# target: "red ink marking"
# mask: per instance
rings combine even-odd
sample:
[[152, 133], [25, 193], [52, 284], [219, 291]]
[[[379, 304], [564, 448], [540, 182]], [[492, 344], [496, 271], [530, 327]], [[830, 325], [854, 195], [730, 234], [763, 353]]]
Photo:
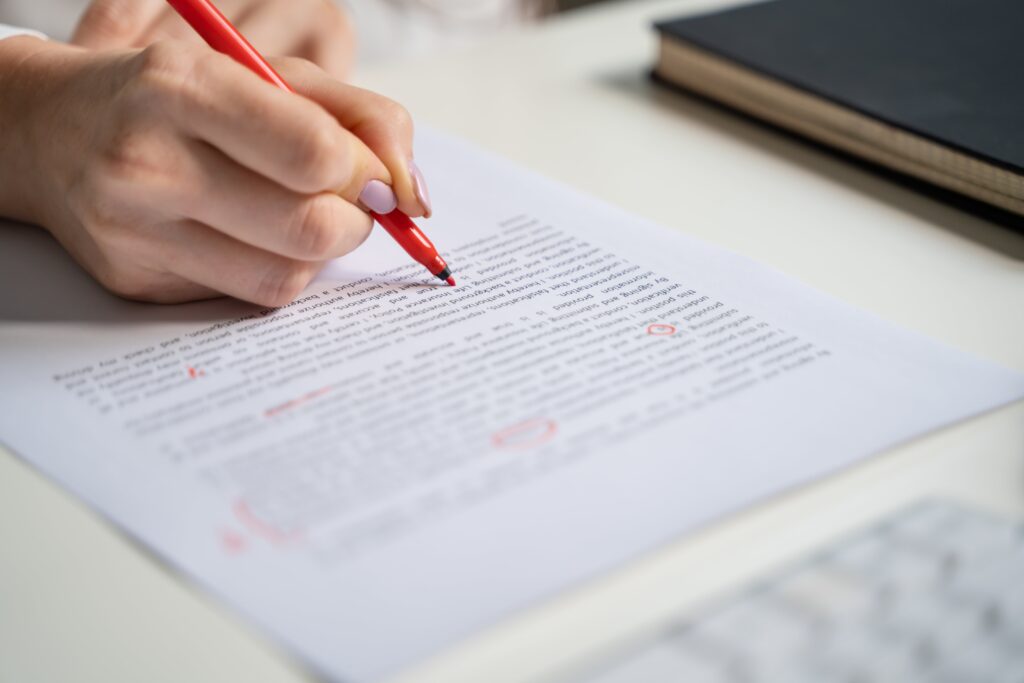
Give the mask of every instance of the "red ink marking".
[[265, 417], [272, 417], [276, 415], [299, 406], [323, 395], [330, 391], [330, 387], [324, 387], [310, 392], [304, 395], [281, 404], [265, 410]]
[[540, 446], [552, 440], [557, 432], [557, 422], [544, 418], [536, 418], [512, 426], [496, 433], [492, 437], [492, 442], [496, 447], [508, 449], [525, 449]]
[[247, 548], [246, 538], [234, 530], [224, 530], [221, 535], [221, 543], [224, 550], [230, 554], [238, 554]]
[[196, 368], [192, 366], [187, 366], [187, 371], [190, 378], [195, 379], [206, 375], [205, 371]]
[[669, 336], [674, 334], [677, 332], [677, 328], [673, 325], [656, 323], [648, 326], [646, 331], [648, 335], [655, 336]]
[[298, 540], [301, 536], [301, 532], [296, 530], [285, 531], [277, 528], [265, 522], [254, 514], [245, 499], [238, 499], [233, 507], [236, 517], [252, 532], [276, 545], [281, 545]]

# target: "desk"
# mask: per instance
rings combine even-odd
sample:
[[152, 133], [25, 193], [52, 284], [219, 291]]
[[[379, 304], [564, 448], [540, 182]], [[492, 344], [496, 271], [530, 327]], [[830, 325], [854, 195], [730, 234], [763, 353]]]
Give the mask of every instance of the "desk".
[[[478, 49], [367, 70], [361, 82], [406, 103], [418, 120], [467, 137], [486, 148], [656, 221], [756, 258], [866, 310], [980, 356], [1024, 371], [1024, 238], [888, 183], [847, 164], [705, 105], [648, 85], [645, 72], [654, 57], [650, 20], [711, 4], [664, 0], [611, 4], [575, 13], [550, 24], [505, 35]], [[1024, 516], [1024, 403], [904, 445], [824, 483], [789, 494], [736, 516], [482, 633], [400, 678], [403, 683], [493, 683], [539, 679], [698, 600], [730, 587], [910, 500], [929, 494], [968, 500], [1009, 515]], [[197, 592], [66, 495], [5, 452], [0, 468], [0, 682], [75, 681], [131, 682], [232, 681], [280, 683], [310, 680], [301, 668], [228, 611]]]

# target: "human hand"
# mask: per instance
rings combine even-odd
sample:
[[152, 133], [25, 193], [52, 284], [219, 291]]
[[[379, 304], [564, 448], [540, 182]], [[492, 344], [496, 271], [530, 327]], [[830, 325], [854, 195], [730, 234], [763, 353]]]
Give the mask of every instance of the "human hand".
[[[347, 78], [354, 57], [355, 36], [346, 13], [333, 0], [216, 0], [217, 6], [261, 53], [299, 57], [312, 61], [337, 78]], [[198, 43], [200, 39], [164, 0], [93, 0], [82, 15], [71, 42], [90, 49], [140, 48], [162, 40], [181, 40]]]
[[[412, 125], [406, 110], [384, 97], [337, 82], [309, 62], [290, 58], [274, 63], [301, 96], [272, 87], [229, 58], [198, 45], [160, 43], [135, 51], [95, 52], [45, 43], [29, 37], [0, 42], [0, 124], [8, 127], [0, 146], [0, 212], [45, 226], [93, 276], [115, 293], [132, 299], [172, 303], [226, 294], [268, 306], [280, 306], [294, 299], [328, 260], [349, 253], [367, 237], [373, 223], [363, 206], [385, 214], [397, 206], [413, 217], [430, 212], [420, 177], [412, 164]], [[10, 62], [12, 46], [33, 46], [32, 55], [18, 58], [15, 78], [4, 79], [2, 64]]]

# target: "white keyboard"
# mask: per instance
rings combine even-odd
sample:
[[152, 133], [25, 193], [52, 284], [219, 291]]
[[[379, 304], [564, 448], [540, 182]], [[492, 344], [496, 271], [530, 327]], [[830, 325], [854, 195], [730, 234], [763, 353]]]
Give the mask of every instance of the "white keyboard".
[[586, 674], [569, 679], [576, 683], [897, 683], [1024, 683], [1024, 525], [1015, 525], [954, 504], [930, 501], [904, 510], [809, 557], [790, 568], [690, 618], [684, 618], [619, 653]]

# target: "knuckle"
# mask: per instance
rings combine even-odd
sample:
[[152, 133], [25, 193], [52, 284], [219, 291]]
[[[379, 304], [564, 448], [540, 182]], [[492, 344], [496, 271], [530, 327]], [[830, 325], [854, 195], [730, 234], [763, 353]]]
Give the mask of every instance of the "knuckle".
[[121, 181], [136, 183], [147, 177], [161, 172], [162, 166], [159, 144], [153, 135], [141, 126], [129, 124], [121, 127], [108, 142], [101, 152], [99, 163], [100, 178], [116, 182]]
[[199, 52], [195, 53], [190, 57], [189, 74], [192, 78], [202, 81], [209, 80], [212, 74], [218, 73], [227, 65], [232, 65], [236, 63], [229, 57], [221, 53], [211, 50], [201, 49]]
[[92, 224], [92, 232], [95, 240], [100, 249], [117, 263], [125, 266], [129, 264], [140, 265], [140, 256], [145, 250], [146, 246], [141, 235], [137, 229], [128, 226], [123, 216], [118, 215], [108, 212], [102, 222], [97, 221]]
[[112, 240], [112, 233], [116, 233], [116, 226], [118, 222], [117, 211], [106, 201], [88, 201], [79, 203], [74, 208], [79, 221], [100, 247], [104, 249]]
[[300, 258], [327, 259], [333, 254], [337, 244], [337, 232], [339, 221], [336, 198], [330, 195], [318, 195], [305, 201], [297, 214], [290, 231], [291, 241], [297, 251]]
[[138, 218], [131, 209], [127, 208], [115, 195], [103, 194], [103, 190], [95, 191], [97, 187], [103, 187], [93, 182], [80, 184], [70, 189], [68, 195], [68, 206], [84, 232], [95, 246], [96, 254], [106, 260], [105, 272], [120, 276], [120, 269], [140, 266], [142, 258], [150, 249], [150, 244], [138, 226]]
[[305, 185], [312, 191], [322, 191], [333, 189], [339, 180], [339, 163], [342, 157], [340, 149], [338, 133], [330, 123], [307, 126], [294, 147], [294, 161], [298, 177], [305, 179]]
[[166, 41], [159, 41], [148, 46], [140, 51], [136, 59], [140, 75], [150, 76], [170, 74], [178, 76], [187, 75], [187, 71], [192, 60], [191, 51], [178, 49], [178, 47]]
[[281, 261], [269, 269], [260, 282], [254, 300], [258, 304], [270, 307], [281, 307], [293, 301], [303, 290], [311, 279], [313, 274], [309, 265], [294, 261]]
[[107, 190], [95, 174], [86, 174], [71, 183], [68, 188], [66, 198], [68, 206], [77, 219], [89, 233], [93, 233], [95, 229], [104, 226], [110, 222], [114, 214], [107, 199]]
[[[204, 67], [210, 56], [195, 52], [194, 48], [186, 43], [176, 43], [168, 41], [161, 41], [152, 44], [141, 51], [136, 58], [137, 68], [135, 82], [135, 90], [139, 95], [139, 102], [143, 111], [153, 111], [160, 106], [172, 105], [195, 96], [202, 92], [203, 85], [197, 82], [204, 72]], [[154, 108], [154, 101], [159, 106]]]
[[128, 230], [123, 227], [125, 222], [125, 208], [114, 193], [109, 192], [104, 182], [96, 179], [90, 179], [71, 186], [67, 195], [68, 206], [85, 231], [95, 243], [101, 252], [116, 255], [124, 251], [126, 247], [130, 250]]
[[412, 117], [410, 113], [404, 106], [393, 100], [382, 98], [381, 109], [382, 115], [389, 123], [398, 128], [404, 129], [412, 126]]
[[130, 0], [94, 0], [82, 16], [81, 25], [88, 30], [110, 38], [119, 38], [130, 37], [141, 28], [142, 17], [140, 12], [141, 8], [140, 3]]

